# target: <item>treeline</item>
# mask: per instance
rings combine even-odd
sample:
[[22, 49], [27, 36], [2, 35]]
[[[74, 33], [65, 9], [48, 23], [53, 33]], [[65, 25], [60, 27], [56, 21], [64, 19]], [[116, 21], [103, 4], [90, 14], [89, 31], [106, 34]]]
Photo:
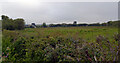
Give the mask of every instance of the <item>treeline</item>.
[[[76, 20], [75, 22], [74, 20], [73, 24], [68, 24], [64, 23], [60, 24], [52, 24], [46, 25], [46, 23], [44, 23], [41, 25], [35, 25], [35, 23], [33, 23], [30, 25], [26, 25], [26, 28], [33, 28], [46, 27], [76, 27], [79, 26], [77, 27], [82, 26], [107, 26], [118, 27], [118, 26], [120, 23], [120, 21], [109, 21], [106, 23], [100, 23], [102, 24], [98, 23], [87, 24], [85, 23], [81, 24], [77, 24]], [[34, 24], [34, 25], [33, 26], [33, 24]]]
[[77, 24], [77, 21], [74, 21], [73, 24], [68, 24], [64, 23], [60, 24], [51, 24], [47, 25], [45, 22], [41, 25], [37, 25], [34, 23], [33, 23], [30, 25], [25, 25], [24, 19], [20, 18], [16, 19], [11, 19], [7, 16], [3, 15], [1, 16], [2, 20], [1, 19], [2, 23], [2, 29], [11, 30], [21, 30], [25, 28], [36, 28], [45, 27], [43, 28], [48, 27], [71, 27], [84, 26], [111, 26], [118, 27], [118, 26], [120, 23], [120, 21], [109, 21], [105, 23], [100, 23], [102, 24], [98, 23], [94, 23], [90, 24], [85, 23], [81, 24]]
[[2, 29], [11, 30], [21, 30], [25, 28], [25, 24], [24, 19], [19, 18], [17, 19], [11, 19], [7, 16], [3, 15], [1, 16], [2, 20], [1, 19], [2, 23]]
[[73, 24], [75, 23], [71, 24], [64, 24], [66, 23], [62, 24], [50, 24], [49, 27], [67, 27], [80, 26], [113, 26], [117, 27], [119, 23], [119, 21], [109, 21], [106, 23], [100, 23], [102, 24], [98, 23], [88, 24], [85, 23], [83, 24]]

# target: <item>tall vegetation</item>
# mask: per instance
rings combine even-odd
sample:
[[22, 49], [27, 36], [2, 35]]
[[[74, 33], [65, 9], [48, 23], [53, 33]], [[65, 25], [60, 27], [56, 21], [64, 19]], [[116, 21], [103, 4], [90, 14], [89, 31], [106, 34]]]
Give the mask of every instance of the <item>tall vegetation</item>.
[[44, 22], [42, 25], [42, 27], [47, 27], [46, 23]]
[[[3, 15], [2, 16], [3, 29], [7, 29], [2, 31], [2, 52], [2, 56], [1, 56], [3, 61], [41, 61], [53, 61], [57, 62], [68, 61], [91, 61], [89, 62], [96, 61], [118, 61], [119, 59], [118, 57], [119, 53], [119, 49], [118, 45], [120, 40], [120, 35], [118, 32], [118, 28], [114, 27], [115, 26], [118, 26], [118, 21], [112, 22], [114, 21], [110, 21], [106, 23], [98, 24], [100, 23], [86, 24], [77, 24], [77, 22], [75, 21], [71, 24], [61, 23], [63, 24], [50, 24], [48, 28], [36, 28], [35, 22], [31, 24], [34, 29], [28, 28], [24, 29], [25, 23], [24, 24], [24, 19], [11, 19], [7, 16]], [[43, 27], [47, 27], [46, 23], [44, 23], [40, 26]], [[69, 27], [71, 26], [86, 26], [84, 27]], [[113, 27], [105, 27], [107, 26], [113, 26]], [[51, 28], [53, 27], [58, 27], [56, 28]], [[12, 30], [14, 31], [9, 31]], [[87, 27], [88, 26], [90, 27]], [[22, 30], [23, 29], [25, 30]]]
[[119, 35], [117, 29], [118, 28], [106, 27], [68, 27], [60, 27], [56, 28], [35, 28], [33, 29], [27, 28], [24, 30], [11, 31], [9, 30], [3, 30], [3, 34], [2, 41], [3, 39], [2, 48], [2, 56], [3, 61], [41, 61], [53, 61], [57, 62], [68, 61], [91, 61], [89, 62], [96, 61], [118, 61], [118, 47]]
[[17, 19], [11, 19], [7, 16], [3, 15], [1, 16], [2, 18], [2, 29], [11, 30], [20, 30], [24, 29], [25, 25], [24, 19], [19, 18]]

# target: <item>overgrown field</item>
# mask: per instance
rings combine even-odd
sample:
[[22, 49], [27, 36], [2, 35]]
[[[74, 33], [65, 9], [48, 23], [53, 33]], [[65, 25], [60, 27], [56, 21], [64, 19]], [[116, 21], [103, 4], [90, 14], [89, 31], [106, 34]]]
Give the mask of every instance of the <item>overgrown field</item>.
[[112, 27], [102, 27], [98, 26], [100, 27], [68, 27], [44, 28], [27, 28], [24, 30], [14, 30], [16, 31], [3, 30], [2, 44], [2, 48], [3, 54], [2, 52], [3, 57], [3, 61], [55, 61], [59, 62], [64, 61], [114, 61], [118, 60], [117, 55], [118, 55], [117, 51], [118, 41], [118, 28]]

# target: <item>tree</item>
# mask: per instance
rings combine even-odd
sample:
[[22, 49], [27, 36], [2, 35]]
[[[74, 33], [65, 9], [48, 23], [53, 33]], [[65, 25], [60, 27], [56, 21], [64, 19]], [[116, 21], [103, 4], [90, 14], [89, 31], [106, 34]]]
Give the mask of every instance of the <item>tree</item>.
[[13, 20], [15, 21], [15, 29], [20, 30], [24, 29], [25, 26], [24, 19], [19, 19], [21, 18]]
[[87, 25], [89, 26], [100, 26], [102, 24], [98, 23], [93, 23], [91, 24]]
[[7, 16], [3, 15], [1, 16], [2, 20], [8, 20], [10, 18]]
[[13, 30], [18, 29], [16, 30], [20, 30], [24, 29], [25, 25], [24, 19], [18, 19], [12, 20], [14, 19], [9, 19], [9, 17], [4, 15], [0, 16], [2, 17], [2, 29]]
[[73, 24], [73, 26], [77, 26], [77, 21], [74, 21]]
[[77, 23], [77, 21], [75, 21], [72, 23], [76, 25]]
[[82, 24], [78, 24], [78, 26], [87, 26], [89, 24], [84, 23]]
[[108, 26], [112, 26], [112, 21], [109, 21], [107, 22]]
[[44, 27], [47, 27], [46, 23], [45, 22], [41, 25]]
[[2, 29], [13, 30], [15, 30], [14, 26], [14, 22], [13, 19], [9, 19], [9, 17], [4, 15], [0, 16], [2, 17]]
[[54, 27], [54, 24], [50, 24], [49, 27]]
[[107, 26], [107, 23], [102, 23], [101, 25], [103, 26]]
[[66, 27], [68, 25], [65, 23], [60, 24], [63, 26], [61, 27]]

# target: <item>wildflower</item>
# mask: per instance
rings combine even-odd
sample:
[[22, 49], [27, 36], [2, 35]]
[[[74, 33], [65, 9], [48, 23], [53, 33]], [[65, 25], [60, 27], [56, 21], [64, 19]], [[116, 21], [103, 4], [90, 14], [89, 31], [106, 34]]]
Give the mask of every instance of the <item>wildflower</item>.
[[1, 53], [4, 54], [4, 53], [5, 52]]
[[88, 44], [91, 45], [91, 43]]
[[9, 54], [10, 53], [7, 53], [7, 57]]
[[9, 56], [4, 56], [7, 58]]
[[92, 61], [92, 59], [90, 58], [87, 59], [90, 61]]

